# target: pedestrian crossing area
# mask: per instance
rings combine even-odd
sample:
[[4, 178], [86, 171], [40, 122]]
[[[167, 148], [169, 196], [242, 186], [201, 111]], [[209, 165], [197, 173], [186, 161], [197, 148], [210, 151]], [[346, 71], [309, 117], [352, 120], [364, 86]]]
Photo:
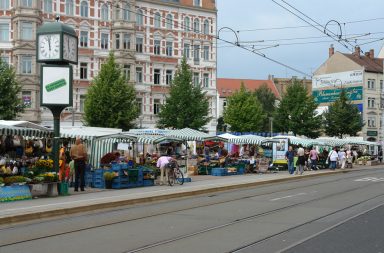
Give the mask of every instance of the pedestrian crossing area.
[[353, 181], [360, 182], [384, 182], [384, 178], [370, 177], [364, 177], [366, 178], [357, 179]]

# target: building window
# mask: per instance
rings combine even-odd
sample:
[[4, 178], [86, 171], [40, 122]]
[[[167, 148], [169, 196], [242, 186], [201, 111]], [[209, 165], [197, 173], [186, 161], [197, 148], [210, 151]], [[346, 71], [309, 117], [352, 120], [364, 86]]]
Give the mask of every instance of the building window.
[[190, 32], [190, 18], [189, 17], [185, 17], [184, 22], [184, 30], [188, 32], [189, 30]]
[[83, 17], [88, 17], [88, 3], [86, 1], [82, 1], [80, 5], [80, 15]]
[[368, 108], [374, 108], [375, 106], [375, 98], [368, 98]]
[[139, 38], [141, 37], [137, 38], [136, 39], [136, 52], [141, 53], [143, 53], [143, 38]]
[[156, 28], [160, 28], [161, 24], [161, 17], [160, 13], [156, 12], [158, 13], [155, 13], [154, 18], [154, 27]]
[[194, 74], [193, 72], [193, 85], [195, 86], [199, 86], [199, 73], [195, 72]]
[[166, 83], [167, 85], [171, 85], [172, 84], [173, 72], [172, 70], [166, 70]]
[[193, 51], [194, 59], [195, 63], [198, 63], [200, 60], [200, 45], [194, 45], [194, 53]]
[[1, 0], [0, 3], [0, 9], [5, 10], [9, 9], [9, 0]]
[[383, 86], [383, 80], [380, 80], [380, 89], [382, 92], [384, 87]]
[[160, 99], [154, 99], [154, 113], [155, 115], [159, 114], [161, 105], [160, 103]]
[[32, 92], [30, 91], [22, 91], [22, 97], [23, 107], [26, 108], [32, 108]]
[[66, 4], [65, 7], [66, 11], [66, 15], [70, 15], [73, 16], [74, 14], [74, 5], [73, 0], [66, 0]]
[[158, 69], [154, 69], [154, 84], [160, 84], [160, 77], [161, 79], [160, 71], [162, 70]]
[[373, 79], [368, 79], [368, 89], [375, 89], [375, 80]]
[[139, 115], [142, 115], [143, 113], [143, 102], [142, 104], [143, 99], [141, 98], [136, 98], [136, 101], [138, 108]]
[[376, 121], [375, 117], [368, 117], [368, 127], [376, 127], [376, 124], [375, 119]]
[[143, 72], [142, 67], [136, 67], [136, 82], [138, 83], [142, 83], [143, 81]]
[[86, 95], [80, 95], [80, 109], [79, 107], [80, 111], [80, 112], [84, 112], [85, 105]]
[[124, 8], [123, 13], [123, 18], [125, 21], [129, 21], [130, 19], [130, 8], [129, 4], [125, 3], [123, 7]]
[[207, 20], [205, 20], [203, 26], [203, 30], [204, 34], [208, 35], [209, 33], [209, 21]]
[[200, 29], [199, 26], [200, 28], [200, 21], [197, 19], [194, 20], [193, 30], [195, 33], [199, 33]]
[[206, 88], [210, 87], [209, 86], [209, 74], [207, 73], [206, 72], [203, 76], [203, 86]]
[[22, 0], [21, 3], [22, 6], [25, 7], [32, 7], [32, 0]]
[[166, 17], [166, 28], [170, 30], [173, 29], [173, 16], [170, 14], [169, 13]]
[[9, 56], [0, 56], [0, 60], [8, 65], [10, 65], [10, 60]]
[[136, 23], [137, 25], [142, 26], [143, 24], [143, 11], [140, 9], [138, 9], [136, 15]]
[[200, 7], [201, 5], [201, 1], [199, 0], [194, 0], [194, 6], [196, 6]]
[[126, 81], [130, 81], [130, 65], [124, 65], [123, 68], [124, 78], [125, 76]]
[[87, 47], [88, 45], [88, 31], [80, 31], [80, 47]]
[[28, 22], [21, 22], [21, 39], [24, 40], [32, 40], [32, 23]]
[[168, 56], [172, 56], [173, 54], [173, 42], [169, 41], [167, 41], [166, 44], [166, 55]]
[[52, 0], [44, 0], [44, 11], [50, 13], [54, 12], [53, 11], [53, 7]]
[[161, 43], [161, 41], [159, 40], [154, 40], [154, 54], [156, 55], [160, 55]]
[[32, 57], [30, 56], [22, 56], [21, 59], [21, 73], [24, 74], [32, 74]]
[[125, 49], [130, 49], [130, 42], [131, 38], [130, 34], [124, 34], [123, 43], [124, 50]]
[[101, 36], [101, 49], [108, 49], [109, 37], [108, 39], [109, 35], [108, 34], [102, 33]]
[[0, 26], [0, 41], [3, 42], [8, 42], [9, 40], [9, 24], [7, 24], [1, 23]]
[[106, 21], [108, 21], [109, 11], [108, 5], [107, 4], [103, 4], [101, 8], [101, 20]]
[[80, 63], [80, 79], [87, 79], [87, 70], [88, 64], [86, 63]]
[[184, 57], [188, 59], [190, 56], [190, 44], [186, 43], [184, 43]]
[[120, 49], [120, 34], [115, 34], [115, 49]]
[[208, 61], [209, 59], [209, 46], [204, 46], [203, 56], [205, 61]]
[[116, 20], [120, 19], [120, 6], [117, 4], [115, 7], [115, 18]]

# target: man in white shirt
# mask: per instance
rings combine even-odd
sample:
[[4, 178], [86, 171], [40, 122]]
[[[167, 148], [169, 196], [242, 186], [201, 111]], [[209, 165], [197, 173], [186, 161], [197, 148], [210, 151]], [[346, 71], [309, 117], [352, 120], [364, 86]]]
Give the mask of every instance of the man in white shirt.
[[300, 175], [304, 174], [303, 173], [306, 159], [305, 158], [305, 152], [302, 146], [299, 146], [297, 153], [298, 157], [296, 169], [296, 173], [297, 175], [300, 171]]

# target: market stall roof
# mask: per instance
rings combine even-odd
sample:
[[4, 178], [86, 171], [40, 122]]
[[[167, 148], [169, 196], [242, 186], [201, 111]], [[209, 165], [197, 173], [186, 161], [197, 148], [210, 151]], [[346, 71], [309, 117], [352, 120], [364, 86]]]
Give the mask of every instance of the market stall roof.
[[122, 129], [108, 128], [91, 127], [81, 126], [67, 126], [65, 127], [61, 127], [60, 129], [60, 133], [61, 137], [68, 138], [74, 138], [79, 137], [83, 139], [91, 140], [97, 137], [115, 134], [122, 132]]
[[119, 133], [110, 135], [102, 136], [95, 138], [98, 140], [113, 139], [115, 143], [116, 142], [134, 142], [144, 144], [157, 144], [163, 142], [172, 142], [172, 141], [176, 142], [180, 142], [183, 140], [181, 139], [176, 137], [160, 135], [154, 135], [138, 134], [134, 134], [130, 132], [123, 132]]
[[342, 139], [333, 137], [321, 137], [316, 139], [325, 143], [330, 146], [336, 146], [355, 145], [378, 145], [378, 144], [374, 142], [364, 141], [362, 137], [347, 137]]
[[236, 144], [248, 144], [259, 145], [263, 143], [266, 139], [265, 137], [254, 135], [243, 135], [239, 136], [234, 137], [236, 138], [229, 139], [229, 142]]
[[310, 147], [314, 145], [325, 145], [327, 144], [320, 140], [302, 138], [294, 136], [288, 136], [280, 135], [272, 138], [272, 139], [276, 139], [285, 138], [289, 139], [291, 144], [294, 145], [300, 145], [304, 147]]
[[167, 134], [166, 132], [165, 136], [170, 136], [179, 138], [186, 141], [203, 141], [208, 138], [213, 136], [206, 133], [196, 130], [188, 128], [182, 128], [184, 129], [170, 130]]
[[[0, 123], [0, 135], [20, 135], [18, 136], [37, 138], [51, 137], [53, 136], [53, 132], [51, 130], [47, 129], [44, 130], [31, 128], [15, 126], [13, 125], [4, 125]], [[3, 120], [2, 123], [4, 122]]]
[[228, 140], [231, 139], [238, 138], [238, 136], [228, 133], [223, 133], [225, 134], [217, 135]]
[[173, 130], [164, 129], [160, 129], [154, 128], [156, 129], [130, 129], [128, 133], [138, 135], [165, 135], [171, 131]]
[[0, 120], [0, 125], [11, 126], [20, 127], [24, 128], [35, 129], [43, 131], [49, 131], [51, 130], [47, 128], [31, 122], [27, 121], [23, 121], [5, 120]]

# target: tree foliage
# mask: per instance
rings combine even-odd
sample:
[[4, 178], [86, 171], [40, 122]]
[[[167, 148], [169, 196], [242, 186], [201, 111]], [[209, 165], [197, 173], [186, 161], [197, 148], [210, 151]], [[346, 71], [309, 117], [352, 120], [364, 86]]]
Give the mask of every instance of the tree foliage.
[[231, 131], [240, 132], [244, 132], [259, 131], [262, 129], [262, 125], [266, 117], [261, 104], [253, 93], [246, 90], [243, 83], [242, 83], [239, 91], [236, 91], [233, 95], [228, 98], [228, 105], [224, 113], [224, 122], [230, 125]]
[[190, 128], [198, 130], [203, 128], [210, 120], [209, 113], [209, 103], [205, 92], [203, 92], [200, 86], [194, 86], [192, 83], [192, 73], [188, 64], [187, 63], [184, 57], [176, 73], [171, 85], [169, 95], [166, 100], [166, 102], [161, 108], [159, 116], [158, 126], [162, 128], [172, 128], [177, 129], [186, 128]]
[[321, 116], [317, 115], [316, 111], [317, 105], [314, 101], [313, 96], [309, 95], [307, 89], [304, 85], [297, 81], [295, 81], [292, 85], [288, 86], [286, 92], [283, 96], [279, 106], [276, 111], [274, 119], [275, 126], [279, 131], [286, 132], [292, 131], [294, 135], [302, 135], [306, 136], [310, 138], [316, 138], [320, 135], [321, 123]]
[[349, 101], [345, 90], [342, 90], [339, 99], [330, 105], [328, 111], [323, 114], [324, 120], [323, 122], [324, 124], [325, 133], [330, 136], [336, 136], [341, 138], [345, 135], [355, 136], [358, 132], [362, 130], [363, 125], [360, 113], [357, 107], [355, 106]]
[[134, 126], [133, 122], [138, 116], [138, 107], [134, 88], [128, 84], [123, 73], [115, 61], [115, 58], [112, 51], [106, 61], [102, 66], [99, 73], [93, 80], [88, 92], [85, 102], [85, 118], [86, 122], [89, 126], [115, 128], [121, 128], [124, 130], [128, 130]]
[[22, 101], [18, 96], [21, 91], [21, 86], [16, 78], [16, 74], [14, 68], [5, 62], [0, 59], [0, 92], [1, 96], [0, 103], [0, 119], [5, 120], [12, 120], [16, 118], [19, 113], [23, 112], [23, 106]]
[[269, 121], [269, 117], [273, 117], [275, 110], [275, 105], [276, 97], [272, 91], [268, 88], [267, 84], [263, 84], [260, 88], [255, 91], [255, 95], [262, 106], [262, 108], [266, 116], [262, 124], [262, 128], [261, 130], [265, 132], [269, 132], [270, 128]]

